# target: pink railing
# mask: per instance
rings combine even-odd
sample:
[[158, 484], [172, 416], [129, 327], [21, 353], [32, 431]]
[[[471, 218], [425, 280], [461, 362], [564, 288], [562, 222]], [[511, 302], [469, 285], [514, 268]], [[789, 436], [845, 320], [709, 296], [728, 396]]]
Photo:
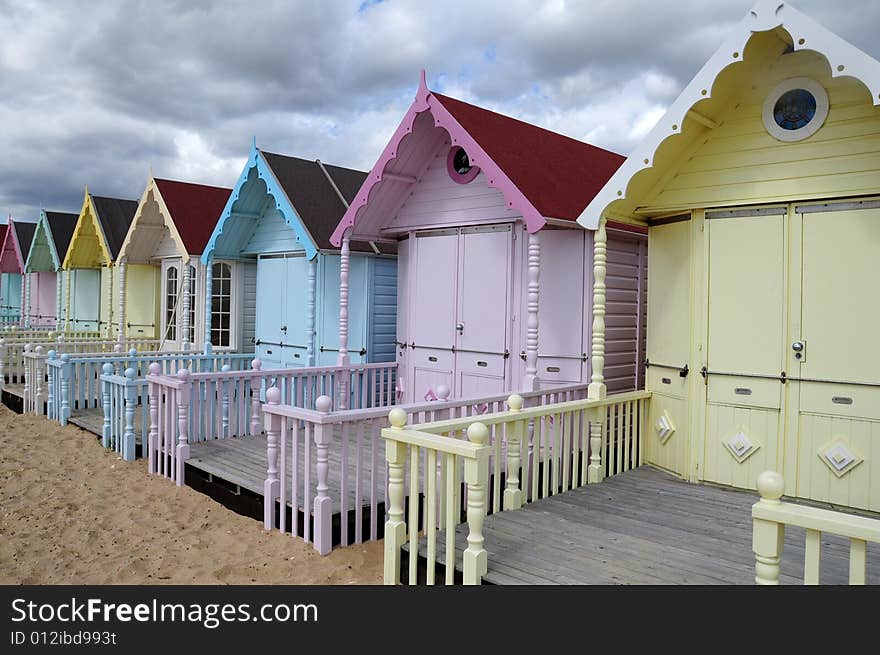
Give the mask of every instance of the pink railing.
[[[338, 512], [341, 516], [338, 542], [342, 545], [378, 539], [387, 499], [387, 477], [382, 440], [380, 436], [381, 429], [388, 426], [388, 408], [341, 411], [332, 411], [327, 401], [319, 398], [313, 410], [282, 403], [284, 395], [280, 391], [271, 393], [264, 407], [267, 437], [267, 477], [264, 487], [264, 527], [268, 530], [276, 528], [312, 543], [323, 554], [329, 552], [335, 539], [331, 532], [331, 516]], [[504, 411], [509, 392], [488, 397], [447, 400], [449, 390], [442, 388], [438, 401], [400, 406], [406, 413], [408, 425], [486, 415]], [[585, 399], [589, 385], [579, 384], [522, 394], [528, 408]], [[501, 439], [495, 440], [493, 435], [493, 455], [491, 463], [497, 495], [496, 503], [500, 508], [501, 458]], [[296, 516], [301, 509], [304, 515], [301, 526]], [[287, 503], [291, 506], [291, 521], [287, 520]], [[349, 528], [350, 517], [355, 527], [353, 533]]]
[[150, 424], [147, 459], [149, 472], [164, 475], [182, 486], [184, 464], [189, 455], [190, 443], [218, 439], [258, 435], [262, 433], [262, 415], [260, 408], [266, 389], [274, 387], [285, 403], [312, 406], [320, 396], [328, 396], [333, 408], [387, 407], [395, 401], [396, 363], [367, 364], [344, 367], [318, 367], [263, 370], [260, 360], [254, 360], [251, 370], [208, 373], [191, 373], [184, 368], [174, 376], [160, 375], [158, 367], [147, 376], [149, 386]]

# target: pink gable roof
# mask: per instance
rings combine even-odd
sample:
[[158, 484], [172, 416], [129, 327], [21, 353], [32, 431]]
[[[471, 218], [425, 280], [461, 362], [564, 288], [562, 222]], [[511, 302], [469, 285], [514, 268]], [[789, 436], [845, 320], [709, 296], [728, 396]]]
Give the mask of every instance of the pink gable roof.
[[232, 191], [232, 189], [155, 178], [155, 182], [188, 253], [201, 255], [208, 241]]
[[[35, 229], [35, 224], [19, 222], [17, 226], [15, 220], [10, 217], [3, 236], [3, 245], [0, 251], [0, 273], [11, 273], [18, 274], [22, 273], [27, 255]], [[18, 240], [20, 234], [28, 242], [20, 244]]]
[[[486, 176], [487, 183], [501, 191], [510, 209], [521, 214], [528, 230], [534, 232], [542, 228], [548, 218], [575, 221], [582, 210], [622, 163], [625, 158], [617, 154], [506, 116], [430, 91], [426, 86], [423, 72], [416, 98], [331, 237], [331, 242], [338, 246], [346, 229], [355, 227], [354, 233], [362, 237], [377, 237], [375, 226], [390, 217], [388, 200], [375, 202], [382, 194], [403, 198], [407, 184], [406, 163], [410, 159], [418, 137], [414, 128], [424, 114], [433, 118], [434, 126], [444, 128], [454, 144], [465, 147], [472, 165], [479, 166]], [[363, 222], [370, 225], [362, 230], [355, 225]]]

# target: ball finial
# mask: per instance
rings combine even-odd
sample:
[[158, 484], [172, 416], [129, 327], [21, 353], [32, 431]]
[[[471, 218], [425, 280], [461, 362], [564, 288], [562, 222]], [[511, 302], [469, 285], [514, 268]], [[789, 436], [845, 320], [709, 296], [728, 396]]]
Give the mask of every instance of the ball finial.
[[112, 363], [107, 363], [103, 364], [102, 369], [103, 374], [106, 375], [113, 375], [114, 371], [114, 367]]
[[47, 359], [52, 360], [56, 359], [57, 355], [57, 353], [54, 349], [50, 349], [47, 354]]
[[757, 481], [757, 489], [763, 501], [779, 502], [784, 492], [784, 480], [781, 474], [775, 471], [769, 470], [759, 474]]
[[137, 372], [134, 368], [130, 367], [126, 369], [125, 368], [124, 375], [125, 377], [130, 380], [134, 380], [137, 376]]
[[280, 404], [281, 398], [281, 390], [277, 387], [274, 386], [269, 388], [266, 392], [267, 403], [275, 405]]
[[262, 366], [262, 361], [258, 358], [254, 358], [251, 363], [251, 366], [253, 370], [261, 370]]
[[481, 422], [475, 422], [468, 427], [467, 434], [469, 441], [481, 446], [486, 444], [488, 440], [489, 431], [486, 425]]
[[524, 400], [519, 394], [513, 394], [508, 398], [507, 402], [509, 409], [513, 411], [519, 411], [523, 408]]
[[396, 407], [389, 412], [389, 421], [392, 426], [396, 428], [402, 428], [406, 425], [407, 419], [407, 413], [402, 409]]
[[322, 413], [326, 413], [330, 412], [332, 404], [330, 397], [323, 395], [316, 398], [316, 410]]
[[436, 394], [438, 398], [442, 401], [447, 401], [450, 395], [450, 390], [449, 385], [441, 384], [437, 386]]
[[150, 375], [161, 375], [161, 366], [158, 362], [154, 362], [149, 365], [148, 369]]
[[138, 351], [137, 352], [136, 348], [131, 348], [130, 350], [129, 348], [128, 354], [130, 357], [134, 357], [136, 356]]
[[185, 368], [181, 368], [177, 373], [177, 377], [181, 380], [186, 380], [189, 378], [190, 374], [189, 370]]
[[37, 345], [35, 349], [34, 350], [36, 354], [41, 355], [44, 353], [45, 349], [42, 345]]
[[230, 365], [228, 364], [224, 364], [221, 368], [221, 372], [230, 372], [232, 369]]

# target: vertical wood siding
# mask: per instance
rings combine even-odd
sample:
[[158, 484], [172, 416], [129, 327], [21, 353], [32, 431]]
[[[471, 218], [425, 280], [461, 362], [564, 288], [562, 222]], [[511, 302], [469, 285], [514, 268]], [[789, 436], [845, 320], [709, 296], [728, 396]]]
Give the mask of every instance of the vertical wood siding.
[[369, 319], [368, 350], [367, 359], [369, 363], [394, 361], [397, 319], [397, 260], [388, 258], [373, 258], [372, 263], [372, 273], [371, 296], [369, 303], [370, 321]]
[[255, 338], [256, 315], [257, 266], [255, 261], [242, 261], [233, 266], [234, 288], [241, 290], [240, 297], [240, 304], [236, 303], [238, 308], [240, 332], [239, 341], [241, 351], [246, 352], [253, 350]]

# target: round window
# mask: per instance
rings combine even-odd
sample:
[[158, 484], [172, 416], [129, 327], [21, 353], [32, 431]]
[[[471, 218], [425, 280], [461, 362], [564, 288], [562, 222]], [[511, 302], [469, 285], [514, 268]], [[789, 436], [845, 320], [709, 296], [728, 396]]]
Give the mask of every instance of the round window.
[[792, 78], [779, 84], [767, 98], [764, 105], [763, 117], [765, 126], [769, 133], [778, 140], [789, 142], [802, 140], [814, 134], [823, 124], [828, 112], [828, 101], [827, 94], [821, 85], [809, 78]]
[[480, 168], [472, 164], [468, 155], [464, 148], [458, 146], [454, 146], [450, 149], [447, 161], [447, 167], [450, 177], [458, 183], [464, 184], [470, 182], [480, 173]]

